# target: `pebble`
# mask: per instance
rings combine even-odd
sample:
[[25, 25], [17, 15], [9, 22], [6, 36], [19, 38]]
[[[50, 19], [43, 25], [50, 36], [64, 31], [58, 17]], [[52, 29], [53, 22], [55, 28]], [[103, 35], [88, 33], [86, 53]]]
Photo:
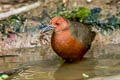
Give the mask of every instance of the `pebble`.
[[92, 0], [87, 0], [88, 3], [92, 2]]
[[0, 13], [2, 11], [2, 7], [0, 7]]
[[8, 8], [6, 9], [13, 7], [10, 5], [3, 5], [3, 8]]

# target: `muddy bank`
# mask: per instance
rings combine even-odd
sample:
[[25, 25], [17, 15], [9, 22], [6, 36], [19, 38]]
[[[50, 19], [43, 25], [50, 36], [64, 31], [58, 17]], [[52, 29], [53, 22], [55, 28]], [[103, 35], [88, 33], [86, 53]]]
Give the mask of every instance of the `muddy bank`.
[[[103, 14], [103, 18], [107, 17], [105, 15], [109, 13], [110, 14], [112, 15], [117, 13], [118, 11], [119, 13], [119, 1], [117, 2], [112, 1], [114, 2], [107, 0], [109, 1], [100, 0], [96, 0], [89, 3], [85, 0], [69, 0], [57, 1], [49, 0], [51, 1], [45, 0], [40, 2], [43, 3], [37, 9], [29, 11], [30, 12], [24, 13], [23, 13], [27, 19], [25, 22], [25, 25], [28, 25], [28, 27], [33, 27], [38, 26], [42, 23], [50, 24], [49, 23], [50, 18], [45, 14], [50, 14], [56, 11], [57, 7], [63, 5], [70, 10], [83, 6], [84, 6], [91, 9], [92, 8], [100, 8], [102, 9], [101, 13]], [[0, 35], [0, 51], [7, 50], [15, 48], [31, 47], [40, 46], [42, 45], [40, 44], [46, 44], [50, 42], [50, 39], [51, 33], [42, 34], [41, 31], [36, 29], [35, 31], [34, 28], [32, 32], [32, 30], [29, 32], [23, 32], [17, 35], [15, 34], [11, 34], [9, 38], [6, 36]], [[120, 42], [119, 35], [120, 31], [118, 30], [116, 30], [112, 32], [114, 33], [108, 34], [107, 35], [104, 31], [105, 36], [101, 34], [103, 33], [97, 32], [96, 40], [93, 42], [96, 44], [110, 44], [108, 43], [116, 44]], [[2, 1], [1, 3], [5, 2], [9, 2], [9, 0], [5, 0], [7, 1]], [[20, 0], [23, 2], [24, 2], [24, 0]], [[43, 36], [44, 34], [44, 40], [43, 38], [42, 40]], [[15, 4], [17, 5], [19, 2]], [[13, 4], [14, 2], [14, 0], [13, 0]], [[35, 0], [33, 0], [34, 3]], [[10, 10], [9, 8], [8, 10]], [[18, 6], [19, 8], [19, 5]], [[40, 17], [41, 16], [43, 17]], [[42, 35], [42, 38], [41, 37]]]
[[97, 34], [94, 41], [93, 41], [91, 49], [88, 51], [88, 55], [90, 53], [91, 54], [92, 52], [92, 56], [95, 58], [108, 58], [112, 56], [117, 57], [119, 57], [120, 47], [120, 37], [119, 33], [120, 35], [120, 30], [116, 30], [111, 33], [106, 33], [108, 34], [104, 33], [105, 34], [101, 33], [96, 32], [98, 33]]

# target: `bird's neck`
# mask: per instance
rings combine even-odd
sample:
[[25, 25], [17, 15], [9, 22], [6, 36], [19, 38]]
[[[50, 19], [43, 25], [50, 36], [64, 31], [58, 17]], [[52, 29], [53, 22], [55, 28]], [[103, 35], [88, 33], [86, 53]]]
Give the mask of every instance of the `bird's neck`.
[[65, 29], [58, 31], [54, 31], [55, 34], [60, 34], [65, 32], [69, 32], [69, 29], [65, 28], [67, 29]]

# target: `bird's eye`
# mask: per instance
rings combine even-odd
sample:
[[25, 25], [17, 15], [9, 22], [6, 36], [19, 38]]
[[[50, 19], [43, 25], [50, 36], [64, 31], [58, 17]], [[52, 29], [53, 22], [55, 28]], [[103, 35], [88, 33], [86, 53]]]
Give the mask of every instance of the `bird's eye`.
[[59, 25], [61, 23], [56, 22], [55, 25]]

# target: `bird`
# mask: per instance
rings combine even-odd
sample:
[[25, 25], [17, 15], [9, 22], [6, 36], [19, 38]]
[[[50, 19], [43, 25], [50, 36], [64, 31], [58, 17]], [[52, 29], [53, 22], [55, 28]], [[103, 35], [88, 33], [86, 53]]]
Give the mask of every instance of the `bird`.
[[92, 31], [91, 27], [82, 23], [74, 21], [67, 20], [66, 18], [60, 17], [59, 16], [52, 18], [50, 21], [50, 26], [51, 24], [54, 30], [52, 34], [51, 41], [51, 45], [54, 52], [57, 52], [55, 53], [66, 61], [70, 61], [71, 62], [76, 61], [80, 61], [88, 50], [90, 49], [91, 45], [91, 44], [93, 41], [95, 37], [96, 33]]

